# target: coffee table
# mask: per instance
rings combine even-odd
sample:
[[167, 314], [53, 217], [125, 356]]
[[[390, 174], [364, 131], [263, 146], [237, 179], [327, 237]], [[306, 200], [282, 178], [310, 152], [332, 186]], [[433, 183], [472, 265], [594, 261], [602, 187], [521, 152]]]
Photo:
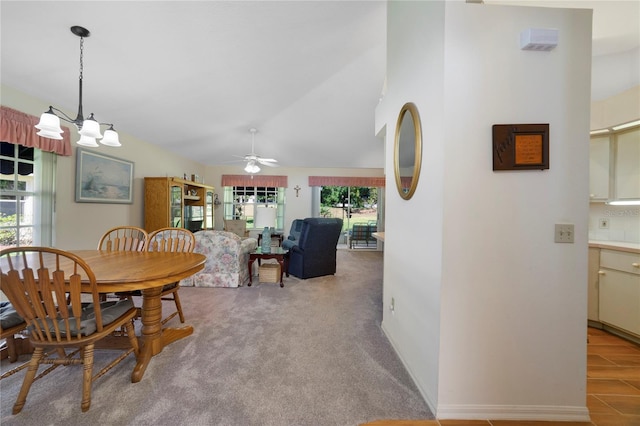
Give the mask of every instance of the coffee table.
[[252, 286], [252, 267], [255, 260], [260, 261], [264, 259], [276, 259], [280, 266], [280, 287], [284, 287], [283, 280], [283, 273], [286, 273], [286, 276], [289, 277], [288, 268], [288, 262], [289, 258], [288, 254], [288, 250], [281, 247], [271, 247], [270, 253], [263, 253], [261, 247], [258, 247], [257, 249], [249, 254], [248, 268], [249, 270], [249, 281], [248, 286]]

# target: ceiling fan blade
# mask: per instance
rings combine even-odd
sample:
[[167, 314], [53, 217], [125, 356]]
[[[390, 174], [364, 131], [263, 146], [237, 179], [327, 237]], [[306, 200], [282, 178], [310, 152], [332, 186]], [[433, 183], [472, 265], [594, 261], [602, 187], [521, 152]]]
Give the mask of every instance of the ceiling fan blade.
[[276, 159], [270, 158], [263, 158], [255, 154], [254, 148], [255, 134], [257, 130], [252, 128], [250, 131], [252, 135], [252, 146], [251, 153], [243, 156], [237, 155], [233, 155], [234, 157], [243, 159], [245, 161], [249, 164], [259, 163], [259, 164], [271, 167], [279, 167]]

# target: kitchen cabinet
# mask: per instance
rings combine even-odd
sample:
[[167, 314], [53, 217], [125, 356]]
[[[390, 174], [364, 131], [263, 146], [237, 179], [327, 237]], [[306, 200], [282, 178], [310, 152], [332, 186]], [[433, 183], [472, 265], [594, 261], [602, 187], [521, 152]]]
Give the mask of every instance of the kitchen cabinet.
[[145, 177], [145, 228], [147, 232], [166, 227], [180, 227], [188, 229], [194, 232], [201, 229], [213, 229], [214, 224], [213, 217], [214, 187], [175, 177]]
[[640, 199], [640, 128], [616, 134], [615, 176], [615, 197], [619, 200]]
[[606, 249], [600, 249], [600, 266], [598, 274], [599, 278], [598, 288], [599, 292], [599, 321], [633, 335], [640, 336], [640, 254]]
[[590, 143], [590, 173], [589, 177], [590, 201], [606, 201], [609, 197], [610, 173], [610, 137], [608, 136], [596, 136], [591, 138]]
[[590, 247], [588, 251], [588, 321], [599, 322], [599, 293], [598, 289], [599, 283], [600, 257], [600, 248]]
[[590, 140], [590, 175], [589, 179], [590, 201], [595, 202], [604, 202], [610, 200], [635, 200], [640, 199], [640, 127], [637, 127], [603, 135], [592, 136]]

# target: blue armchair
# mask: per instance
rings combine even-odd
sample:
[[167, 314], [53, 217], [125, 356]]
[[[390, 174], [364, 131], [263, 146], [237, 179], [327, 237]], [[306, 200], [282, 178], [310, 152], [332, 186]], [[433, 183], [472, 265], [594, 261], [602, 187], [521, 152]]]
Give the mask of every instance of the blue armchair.
[[285, 249], [290, 250], [293, 246], [298, 244], [302, 227], [303, 219], [295, 219], [292, 223], [287, 239], [282, 242], [282, 247]]
[[334, 218], [305, 218], [302, 223], [300, 235], [297, 245], [292, 246], [289, 252], [289, 260], [288, 273], [302, 279], [334, 274], [336, 271], [336, 256], [338, 239], [341, 233], [343, 223], [342, 219]]

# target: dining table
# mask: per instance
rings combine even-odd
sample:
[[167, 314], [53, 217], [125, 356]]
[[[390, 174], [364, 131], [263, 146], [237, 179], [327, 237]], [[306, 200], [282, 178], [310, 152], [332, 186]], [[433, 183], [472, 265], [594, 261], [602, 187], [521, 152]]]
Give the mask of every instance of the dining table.
[[[140, 381], [153, 356], [157, 355], [166, 346], [193, 333], [193, 327], [189, 325], [178, 327], [162, 327], [162, 306], [161, 293], [164, 285], [176, 282], [188, 277], [204, 268], [206, 258], [203, 254], [193, 253], [84, 250], [68, 250], [72, 253], [80, 257], [89, 265], [95, 276], [99, 293], [110, 293], [139, 290], [142, 294], [141, 321], [141, 347], [131, 378], [134, 383]], [[127, 339], [123, 336], [113, 336], [104, 340], [103, 347], [112, 348], [125, 347]], [[66, 277], [72, 270], [72, 265], [62, 262], [57, 266], [65, 272]]]

